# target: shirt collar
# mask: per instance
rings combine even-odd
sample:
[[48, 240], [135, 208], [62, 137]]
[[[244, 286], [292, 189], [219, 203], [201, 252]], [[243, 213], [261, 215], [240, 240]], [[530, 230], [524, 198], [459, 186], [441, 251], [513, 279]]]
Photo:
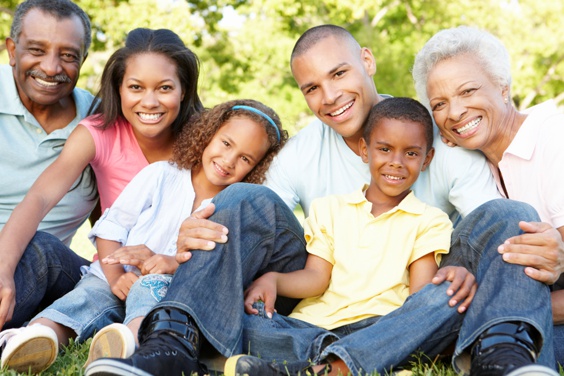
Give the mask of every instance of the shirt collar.
[[[401, 210], [408, 213], [415, 214], [419, 215], [424, 213], [426, 204], [417, 198], [412, 191], [394, 208], [387, 213], [391, 213], [396, 211]], [[369, 185], [365, 184], [362, 188], [344, 196], [344, 199], [347, 204], [354, 205], [364, 205], [370, 212], [372, 205], [365, 197], [365, 193]]]

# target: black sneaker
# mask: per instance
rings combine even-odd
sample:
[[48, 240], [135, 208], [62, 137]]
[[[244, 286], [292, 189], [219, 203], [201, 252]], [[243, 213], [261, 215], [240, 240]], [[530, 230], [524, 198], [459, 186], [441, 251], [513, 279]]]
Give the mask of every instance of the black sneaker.
[[[288, 363], [276, 363], [267, 361], [254, 356], [244, 355], [239, 355], [228, 358], [225, 364], [224, 371], [224, 376], [310, 376], [318, 375], [313, 370], [310, 362], [305, 361]], [[326, 370], [322, 370], [319, 374], [321, 375], [325, 374]], [[328, 364], [326, 367], [330, 367]]]
[[509, 322], [495, 325], [481, 334], [472, 349], [472, 358], [470, 374], [474, 376], [558, 376], [559, 374], [547, 367], [535, 364], [538, 351], [538, 339], [534, 336], [538, 333], [529, 324], [516, 322]]
[[86, 368], [85, 375], [90, 376], [116, 375], [159, 376], [165, 375], [170, 376], [189, 376], [194, 374], [203, 375], [207, 373], [206, 368], [183, 347], [175, 336], [165, 332], [161, 331], [155, 333], [152, 337], [148, 338], [132, 356], [126, 359], [110, 358], [102, 358], [94, 361]]

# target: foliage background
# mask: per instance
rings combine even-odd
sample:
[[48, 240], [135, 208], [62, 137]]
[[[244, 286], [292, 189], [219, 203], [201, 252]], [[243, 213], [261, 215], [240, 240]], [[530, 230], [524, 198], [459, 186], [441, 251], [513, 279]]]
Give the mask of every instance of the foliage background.
[[[564, 105], [564, 36], [560, 26], [564, 20], [564, 0], [449, 0], [325, 0], [104, 0], [75, 0], [87, 12], [93, 23], [93, 47], [83, 68], [79, 85], [95, 92], [98, 88], [100, 74], [109, 55], [120, 46], [127, 32], [136, 27], [169, 28], [179, 34], [188, 46], [194, 50], [201, 60], [200, 92], [205, 105], [209, 107], [228, 99], [248, 97], [263, 101], [277, 111], [292, 135], [312, 118], [290, 73], [289, 58], [294, 42], [307, 28], [324, 23], [334, 23], [349, 29], [363, 46], [371, 48], [377, 60], [378, 70], [375, 79], [379, 92], [402, 96], [415, 97], [410, 71], [416, 53], [429, 37], [441, 29], [465, 24], [487, 29], [503, 41], [511, 54], [514, 80], [512, 94], [516, 105], [521, 109], [553, 97]], [[8, 36], [12, 11], [20, 0], [0, 0], [0, 39]], [[3, 42], [0, 46], [0, 62], [6, 62]]]

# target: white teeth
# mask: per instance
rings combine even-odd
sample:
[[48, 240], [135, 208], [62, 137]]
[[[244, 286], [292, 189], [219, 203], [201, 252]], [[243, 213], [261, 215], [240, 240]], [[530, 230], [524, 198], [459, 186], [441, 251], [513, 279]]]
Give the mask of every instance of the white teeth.
[[163, 115], [160, 113], [151, 113], [153, 114], [145, 113], [138, 113], [139, 117], [143, 120], [149, 120], [149, 121], [153, 120], [157, 120]]
[[350, 103], [335, 111], [329, 114], [332, 116], [337, 116], [343, 113], [344, 112], [353, 105], [354, 102], [350, 102]]
[[385, 178], [392, 180], [401, 180], [404, 178], [395, 176], [389, 175], [384, 175]]
[[45, 81], [39, 78], [35, 77], [35, 80], [40, 84], [47, 87], [53, 87], [58, 85], [60, 83], [56, 82], [51, 82]]
[[480, 117], [474, 120], [462, 127], [455, 130], [458, 134], [461, 134], [469, 130], [476, 128], [479, 123], [481, 122], [482, 118], [483, 117]]

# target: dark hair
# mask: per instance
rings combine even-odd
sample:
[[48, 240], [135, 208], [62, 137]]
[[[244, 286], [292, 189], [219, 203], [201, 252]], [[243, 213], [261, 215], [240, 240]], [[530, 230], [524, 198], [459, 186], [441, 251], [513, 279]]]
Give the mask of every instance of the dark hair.
[[416, 100], [404, 97], [395, 97], [383, 100], [372, 107], [370, 111], [367, 119], [364, 124], [363, 138], [368, 144], [373, 130], [382, 119], [392, 119], [406, 121], [411, 121], [423, 125], [428, 152], [433, 144], [433, 121], [431, 116], [426, 107]]
[[84, 56], [85, 56], [91, 44], [91, 24], [88, 15], [76, 4], [69, 0], [27, 0], [18, 5], [15, 12], [10, 32], [10, 37], [17, 43], [22, 30], [23, 19], [28, 12], [33, 9], [38, 9], [53, 16], [59, 20], [63, 19], [70, 18], [74, 15], [78, 16], [83, 25], [84, 31]]
[[[282, 127], [280, 119], [274, 110], [258, 101], [247, 99], [229, 101], [215, 106], [202, 112], [193, 122], [191, 126], [184, 129], [176, 141], [173, 150], [173, 160], [181, 169], [193, 169], [200, 165], [204, 150], [217, 132], [229, 119], [236, 117], [248, 118], [259, 124], [263, 125], [267, 133], [270, 146], [262, 160], [247, 175], [243, 181], [250, 183], [260, 184], [264, 181], [266, 172], [272, 160], [288, 139], [288, 133]], [[271, 123], [261, 115], [245, 109], [233, 109], [234, 106], [249, 106], [261, 111], [272, 119], [280, 132], [280, 141], [275, 128]]]
[[197, 92], [197, 88], [199, 73], [199, 61], [196, 55], [189, 49], [185, 45], [177, 34], [167, 29], [154, 30], [143, 28], [137, 28], [128, 33], [124, 46], [113, 53], [106, 63], [102, 76], [100, 89], [88, 112], [98, 114], [101, 121], [100, 127], [104, 129], [112, 125], [120, 118], [124, 118], [121, 106], [121, 98], [119, 90], [124, 78], [127, 63], [130, 58], [139, 54], [150, 53], [160, 54], [172, 60], [176, 65], [176, 72], [181, 83], [184, 94], [184, 97], [180, 105], [180, 111], [178, 116], [171, 125], [173, 135], [178, 136], [185, 125], [189, 124], [193, 115], [204, 109]]
[[324, 39], [332, 36], [353, 43], [360, 48], [360, 46], [356, 40], [349, 31], [339, 26], [328, 24], [313, 27], [304, 32], [296, 42], [292, 51], [291, 60], [305, 53], [319, 42]]

